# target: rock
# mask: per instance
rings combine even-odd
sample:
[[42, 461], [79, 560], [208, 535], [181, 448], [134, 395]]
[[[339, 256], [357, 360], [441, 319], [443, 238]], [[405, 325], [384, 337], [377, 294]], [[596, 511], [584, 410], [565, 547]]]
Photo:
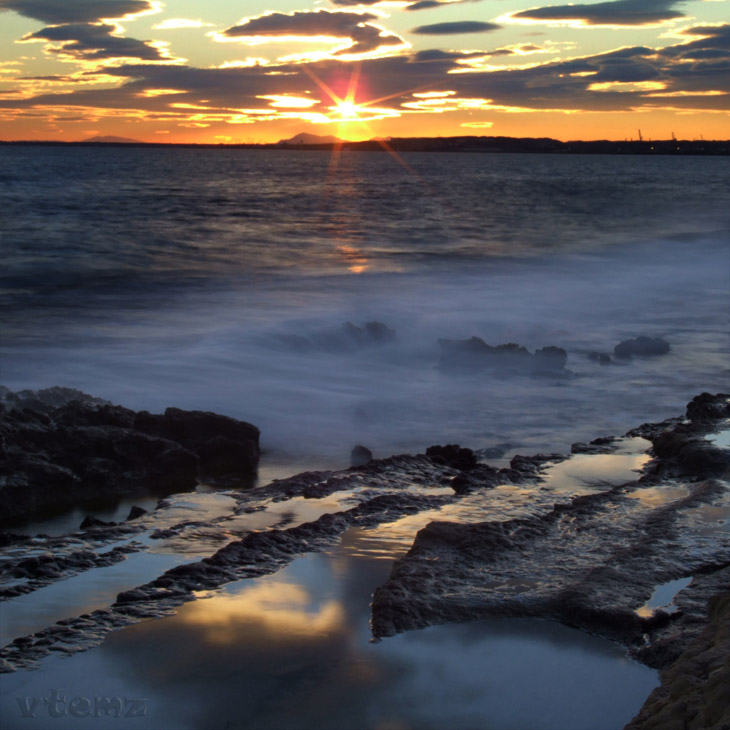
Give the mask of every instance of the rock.
[[194, 411], [185, 411], [175, 408], [168, 408], [163, 415], [154, 415], [144, 411], [137, 413], [134, 420], [134, 428], [144, 433], [168, 439], [181, 445], [198, 456], [201, 476], [217, 476], [242, 473], [251, 474], [255, 472], [260, 457], [259, 438], [259, 429], [252, 425], [229, 417], [208, 412]]
[[572, 444], [571, 449], [571, 454], [593, 454], [610, 453], [616, 441], [616, 437], [600, 437], [593, 440], [588, 444], [580, 442]]
[[130, 509], [129, 513], [125, 521], [131, 521], [139, 518], [145, 514], [147, 514], [147, 510], [143, 508], [136, 505], [133, 505]]
[[479, 459], [501, 459], [507, 451], [512, 447], [511, 444], [503, 444], [492, 447], [487, 447], [475, 451], [475, 456]]
[[637, 716], [626, 726], [625, 730], [727, 730], [730, 726], [730, 592], [711, 597], [708, 608], [708, 623], [704, 630], [686, 649], [677, 660], [661, 673], [661, 685], [651, 693]]
[[591, 360], [597, 362], [601, 365], [608, 365], [612, 363], [611, 358], [609, 354], [600, 352], [593, 351], [588, 353], [587, 357]]
[[726, 418], [730, 418], [730, 394], [723, 393], [715, 395], [705, 392], [695, 397], [688, 405], [686, 411], [687, 418], [694, 422], [715, 421]]
[[[418, 533], [409, 552], [394, 563], [389, 579], [374, 592], [371, 623], [375, 638], [446, 622], [511, 617], [550, 619], [624, 644], [635, 658], [655, 668], [668, 668], [696, 639], [707, 624], [706, 602], [730, 585], [730, 543], [719, 536], [709, 539], [704, 507], [726, 505], [730, 490], [724, 470], [719, 479], [707, 476], [726, 468], [724, 458], [702, 436], [726, 421], [702, 421], [700, 426], [672, 418], [662, 424], [646, 425], [638, 429], [652, 437], [658, 473], [665, 475], [662, 486], [681, 486], [688, 494], [656, 505], [633, 498], [631, 492], [644, 490], [640, 480], [615, 486], [608, 484], [582, 496], [567, 498], [529, 514], [508, 520], [496, 513], [494, 519], [478, 523], [432, 522]], [[722, 620], [726, 638], [713, 637], [705, 644], [715, 653], [675, 672], [676, 683], [664, 693], [670, 704], [663, 722], [652, 723], [655, 707], [644, 713], [645, 730], [664, 728], [727, 728], [728, 686], [727, 605]], [[693, 580], [671, 599], [673, 610], [657, 610], [646, 618], [640, 611], [658, 586], [691, 575]], [[540, 467], [556, 455], [515, 456], [511, 463], [513, 475], [539, 478]], [[726, 395], [701, 397], [702, 412], [725, 414]], [[605, 438], [575, 448], [578, 453], [610, 453], [613, 439]], [[455, 478], [459, 494], [470, 490], [471, 471]], [[671, 712], [677, 712], [678, 724], [670, 724]], [[682, 686], [681, 673], [693, 677]]]
[[97, 518], [93, 516], [87, 515], [84, 519], [80, 525], [80, 529], [83, 530], [100, 527], [108, 527], [115, 526], [118, 524], [113, 521], [104, 521]]
[[471, 449], [452, 444], [443, 446], [439, 445], [430, 446], [426, 451], [426, 456], [436, 464], [449, 466], [449, 467], [463, 471], [468, 471], [474, 469], [477, 465], [477, 459], [474, 453]]
[[628, 359], [634, 356], [649, 356], [665, 354], [670, 351], [670, 346], [668, 342], [660, 338], [653, 338], [645, 336], [638, 336], [640, 337], [625, 340], [616, 345], [614, 349], [615, 358]]
[[532, 365], [531, 369], [533, 374], [548, 374], [559, 373], [564, 371], [567, 360], [567, 354], [564, 349], [552, 346], [550, 346], [535, 351], [532, 360]]
[[354, 467], [358, 467], [366, 464], [373, 459], [373, 453], [366, 447], [358, 444], [352, 449], [350, 458], [351, 466]]
[[439, 339], [441, 351], [438, 367], [444, 373], [470, 373], [491, 372], [501, 375], [547, 375], [564, 374], [567, 360], [567, 352], [561, 348], [550, 346], [541, 349], [532, 354], [524, 347], [515, 343], [509, 343], [496, 346], [491, 346], [477, 336], [464, 340]]
[[352, 353], [368, 348], [388, 346], [397, 342], [396, 332], [383, 323], [378, 321], [367, 322], [361, 327], [348, 321], [336, 329], [317, 332], [307, 336], [297, 335], [285, 335], [278, 337], [279, 341], [288, 349], [302, 353], [322, 351], [338, 354]]
[[94, 397], [75, 389], [56, 386], [36, 391], [32, 390], [25, 390], [13, 392], [4, 386], [0, 386], [0, 408], [7, 410], [18, 410], [29, 409], [40, 412], [50, 411], [74, 401], [84, 403], [100, 405], [112, 405], [109, 401]]
[[[60, 389], [34, 392], [33, 398], [4, 389], [0, 394], [7, 407], [0, 408], [0, 509], [4, 520], [70, 507], [90, 498], [111, 497], [121, 494], [180, 491], [195, 488], [199, 476], [241, 474], [254, 476], [259, 458], [259, 430], [250, 424], [216, 414], [170, 408], [162, 416], [142, 413], [104, 403], [83, 394], [84, 399], [68, 400], [79, 392]], [[40, 404], [43, 410], [19, 409], [17, 404], [26, 404], [32, 401]], [[55, 407], [44, 401], [62, 403]]]

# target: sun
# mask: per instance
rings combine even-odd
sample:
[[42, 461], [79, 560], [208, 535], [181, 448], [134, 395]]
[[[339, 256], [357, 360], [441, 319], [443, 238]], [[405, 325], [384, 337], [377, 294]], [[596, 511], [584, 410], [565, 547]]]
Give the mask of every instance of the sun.
[[359, 105], [350, 100], [345, 99], [345, 100], [338, 102], [333, 108], [339, 117], [339, 121], [360, 121], [359, 113], [360, 109]]

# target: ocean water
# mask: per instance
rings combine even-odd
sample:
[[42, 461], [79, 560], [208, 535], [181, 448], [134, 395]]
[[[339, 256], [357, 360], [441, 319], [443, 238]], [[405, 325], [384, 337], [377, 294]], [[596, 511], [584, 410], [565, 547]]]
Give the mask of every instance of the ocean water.
[[[0, 154], [2, 368], [0, 382], [13, 389], [67, 385], [136, 409], [160, 410], [168, 406], [213, 410], [253, 422], [261, 428], [266, 465], [280, 460], [306, 466], [346, 466], [352, 446], [361, 442], [381, 457], [449, 441], [479, 449], [502, 444], [509, 451], [566, 450], [571, 442], [624, 431], [641, 422], [676, 415], [693, 394], [727, 388], [730, 345], [730, 167], [724, 158], [442, 154], [345, 153], [215, 149], [48, 147], [2, 147]], [[567, 378], [454, 375], [438, 371], [439, 339], [474, 337], [495, 345], [514, 341], [532, 350], [553, 344], [568, 351]], [[671, 353], [604, 367], [586, 357], [590, 351], [611, 352], [618, 341], [640, 335], [661, 336], [671, 343]], [[375, 342], [342, 329], [347, 321], [360, 328], [376, 320], [396, 332], [390, 342]]]

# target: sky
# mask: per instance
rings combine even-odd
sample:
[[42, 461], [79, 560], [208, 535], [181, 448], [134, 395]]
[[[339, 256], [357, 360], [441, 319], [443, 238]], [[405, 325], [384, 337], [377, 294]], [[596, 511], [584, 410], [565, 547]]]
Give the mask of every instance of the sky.
[[0, 140], [81, 140], [96, 136], [117, 136], [149, 142], [248, 143], [276, 142], [303, 132], [352, 140], [393, 137], [473, 135], [581, 139], [710, 139], [730, 139], [730, 0], [614, 0], [563, 4], [523, 0], [0, 0]]

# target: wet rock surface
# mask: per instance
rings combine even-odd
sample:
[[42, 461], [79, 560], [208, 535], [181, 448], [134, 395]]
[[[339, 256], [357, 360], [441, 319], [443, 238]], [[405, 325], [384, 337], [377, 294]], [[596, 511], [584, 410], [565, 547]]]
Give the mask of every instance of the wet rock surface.
[[692, 641], [678, 659], [661, 673], [662, 685], [652, 692], [637, 717], [624, 730], [725, 730], [730, 727], [730, 593], [722, 593], [709, 600], [708, 623], [698, 637]]
[[[654, 457], [641, 480], [556, 503], [551, 511], [531, 518], [468, 524], [433, 522], [418, 533], [409, 553], [394, 564], [390, 579], [375, 592], [372, 608], [373, 635], [383, 636], [440, 623], [502, 617], [528, 617], [550, 619], [623, 643], [637, 659], [655, 668], [669, 667], [701, 635], [708, 623], [707, 602], [730, 586], [730, 535], [726, 529], [730, 514], [730, 467], [727, 450], [715, 446], [705, 437], [727, 426], [730, 399], [726, 394], [701, 394], [688, 405], [687, 419], [674, 419], [658, 424], [646, 424], [628, 435], [640, 435], [652, 441]], [[657, 586], [686, 576], [692, 579], [667, 608], [641, 611]], [[599, 439], [589, 445], [577, 444], [573, 452], [598, 454], [610, 452], [612, 439]], [[711, 681], [707, 673], [691, 685], [696, 697], [704, 696], [698, 686]], [[662, 498], [662, 490], [670, 492], [680, 484], [685, 496]], [[675, 727], [705, 727], [697, 723]]]
[[13, 393], [5, 388], [1, 393], [3, 407], [0, 411], [0, 512], [4, 521], [82, 503], [86, 500], [122, 494], [177, 491], [194, 488], [199, 476], [254, 475], [259, 457], [258, 428], [220, 415], [170, 408], [162, 416], [111, 405], [76, 391], [61, 388]]
[[[259, 488], [220, 493], [227, 506], [208, 519], [187, 519], [174, 498], [159, 501], [158, 508], [116, 525], [91, 524], [86, 531], [53, 539], [4, 533], [3, 597], [7, 599], [70, 575], [119, 561], [158, 544], [169, 549], [206, 542], [206, 551], [197, 546], [188, 559], [133, 587], [112, 593], [106, 606], [13, 639], [0, 653], [0, 670], [28, 669], [49, 653], [71, 654], [97, 645], [110, 632], [144, 619], [166, 616], [200, 592], [214, 590], [230, 582], [273, 573], [301, 555], [333, 546], [350, 527], [366, 528], [393, 522], [404, 516], [430, 510], [464, 519], [475, 509], [486, 521], [434, 521], [419, 532], [408, 554], [394, 564], [390, 579], [375, 592], [372, 608], [372, 630], [376, 637], [439, 623], [499, 617], [535, 617], [555, 620], [623, 643], [641, 662], [665, 670], [665, 682], [679, 682], [681, 673], [691, 673], [692, 681], [652, 696], [657, 708], [681, 695], [684, 709], [701, 705], [705, 722], [726, 722], [713, 708], [720, 707], [718, 656], [727, 656], [722, 632], [711, 634], [707, 610], [730, 585], [730, 488], [724, 450], [713, 443], [711, 434], [726, 429], [730, 415], [729, 396], [704, 394], [691, 401], [685, 417], [639, 427], [628, 435], [650, 440], [652, 460], [633, 478], [589, 482], [576, 491], [555, 490], [550, 474], [575, 460], [616, 458], [631, 440], [606, 437], [572, 447], [573, 457], [558, 454], [516, 455], [500, 470], [479, 460], [486, 454], [451, 444], [430, 447], [425, 454], [375, 459], [342, 471], [306, 472]], [[656, 587], [681, 578], [692, 580], [662, 605], [647, 608]], [[518, 491], [529, 504], [522, 511], [499, 510], [499, 499], [515, 499]], [[689, 669], [671, 671], [690, 656]], [[152, 418], [157, 429], [165, 417]]]
[[[341, 471], [307, 472], [286, 479], [276, 480], [263, 488], [228, 492], [226, 496], [235, 502], [228, 513], [212, 520], [185, 520], [172, 524], [163, 521], [174, 505], [169, 499], [161, 499], [157, 509], [132, 521], [113, 526], [91, 525], [82, 533], [41, 541], [42, 550], [68, 555], [76, 544], [86, 544], [89, 554], [84, 554], [85, 563], [70, 556], [64, 577], [104, 564], [91, 558], [95, 553], [99, 561], [123, 560], [122, 549], [99, 554], [99, 547], [149, 528], [148, 539], [180, 545], [182, 540], [194, 545], [204, 537], [212, 545], [209, 556], [178, 565], [147, 583], [119, 593], [107, 608], [57, 623], [34, 634], [18, 638], [0, 651], [0, 670], [7, 671], [32, 667], [36, 661], [53, 652], [72, 653], [96, 646], [108, 633], [141, 620], [169, 615], [182, 603], [196, 599], [195, 592], [214, 589], [235, 580], [257, 577], [277, 571], [300, 555], [329, 548], [349, 527], [371, 527], [426, 510], [433, 510], [459, 501], [464, 495], [516, 479], [523, 484], [539, 482], [540, 467], [548, 463], [548, 457], [520, 457], [520, 470], [509, 468], [499, 470], [477, 462], [471, 450], [450, 446], [433, 448], [430, 455], [397, 455]], [[281, 508], [286, 515], [286, 505], [300, 499], [314, 504], [341, 495], [334, 507], [322, 507], [318, 519], [296, 523], [293, 516], [272, 524], [271, 528], [256, 530], [237, 527], [237, 520]], [[51, 582], [39, 579], [9, 588], [7, 599]], [[5, 565], [6, 578], [24, 559], [21, 548], [28, 542], [20, 539], [18, 554]], [[131, 541], [129, 553], [140, 549], [138, 540]], [[460, 487], [461, 478], [469, 478], [469, 489]], [[165, 526], [154, 529], [161, 519]]]

